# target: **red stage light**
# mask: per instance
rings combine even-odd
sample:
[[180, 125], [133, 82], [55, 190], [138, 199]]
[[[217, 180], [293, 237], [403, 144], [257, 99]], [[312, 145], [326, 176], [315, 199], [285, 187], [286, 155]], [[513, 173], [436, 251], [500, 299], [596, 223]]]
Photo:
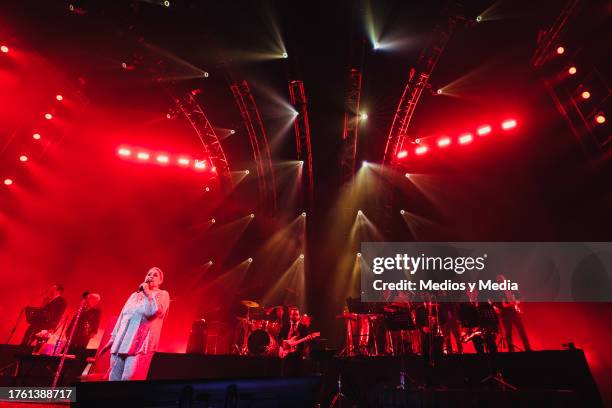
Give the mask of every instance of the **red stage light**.
[[562, 55], [565, 51], [564, 47], [560, 46], [556, 49], [557, 54], [561, 55], [561, 53]]
[[9, 178], [5, 178], [7, 179], [4, 179], [4, 184], [8, 186], [9, 186], [13, 184], [13, 180]]
[[205, 169], [206, 167], [206, 161], [202, 160], [203, 161], [197, 160], [196, 160], [194, 164], [194, 167], [197, 169]]
[[9, 52], [9, 48], [7, 46], [3, 45], [1, 46], [0, 47], [0, 51], [4, 52], [2, 53], [7, 53]]
[[168, 156], [164, 155], [158, 155], [157, 157], [157, 161], [160, 163], [168, 163], [169, 161], [169, 160]]
[[483, 126], [482, 126], [477, 129], [477, 134], [481, 136], [485, 135], [491, 132], [492, 129], [491, 126], [487, 125]]
[[26, 162], [28, 159], [29, 158], [25, 155], [21, 155], [19, 158], [20, 161], [22, 162]]
[[217, 171], [217, 170], [216, 166], [213, 166], [212, 168], [212, 172], [216, 173]]
[[47, 112], [44, 116], [47, 120], [51, 120], [53, 118], [52, 114], [48, 113]]
[[469, 133], [467, 133], [462, 135], [459, 138], [459, 143], [462, 144], [467, 144], [473, 141], [473, 135]]
[[42, 136], [38, 133], [34, 133], [32, 137], [34, 138], [32, 139], [39, 140], [41, 137]]
[[581, 97], [586, 100], [587, 99], [589, 99], [591, 95], [589, 91], [584, 91], [581, 93]]
[[178, 164], [182, 166], [188, 166], [190, 162], [190, 160], [186, 158], [182, 157], [178, 159]]
[[143, 152], [141, 152], [137, 154], [137, 158], [141, 160], [148, 160], [150, 157], [149, 153]]
[[401, 151], [397, 154], [397, 158], [399, 159], [403, 159], [403, 158], [407, 157], [408, 153], [407, 151], [403, 150]]
[[571, 66], [568, 70], [568, 73], [571, 75], [573, 75], [577, 73], [577, 68], [575, 66]]
[[606, 121], [606, 119], [604, 115], [602, 114], [598, 114], [595, 118], [596, 123], [601, 124], [605, 123]]
[[121, 148], [118, 150], [118, 154], [121, 156], [128, 157], [131, 155], [131, 150], [130, 150], [126, 148]]
[[428, 151], [428, 147], [426, 146], [420, 146], [415, 149], [415, 154], [420, 155], [424, 154]]
[[441, 147], [445, 147], [451, 144], [451, 139], [448, 137], [444, 137], [440, 139], [439, 139], [437, 143], [438, 146]]
[[61, 94], [57, 94], [56, 96], [56, 100], [61, 101], [63, 100], [63, 96]]
[[517, 121], [513, 119], [508, 119], [510, 120], [505, 120], [501, 125], [502, 129], [507, 130], [514, 128], [517, 126]]

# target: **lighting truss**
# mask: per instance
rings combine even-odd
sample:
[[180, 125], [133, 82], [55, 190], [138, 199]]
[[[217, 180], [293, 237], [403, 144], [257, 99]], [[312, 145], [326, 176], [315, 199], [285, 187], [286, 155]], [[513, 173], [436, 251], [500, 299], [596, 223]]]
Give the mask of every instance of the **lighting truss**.
[[306, 189], [309, 203], [312, 203], [313, 197], [314, 183], [312, 163], [312, 152], [310, 138], [310, 131], [307, 108], [307, 101], [304, 89], [303, 81], [297, 80], [291, 80], [289, 84], [290, 101], [297, 114], [294, 120], [294, 129], [296, 138], [297, 156], [297, 160], [303, 161], [307, 165], [302, 168], [305, 168], [304, 181], [306, 185]]
[[258, 182], [260, 198], [260, 202], [264, 208], [270, 208], [264, 204], [269, 203], [272, 209], [276, 210], [276, 189], [274, 173], [270, 151], [264, 126], [257, 105], [246, 80], [239, 84], [235, 83], [229, 85], [239, 109], [252, 146], [253, 154], [258, 176]]

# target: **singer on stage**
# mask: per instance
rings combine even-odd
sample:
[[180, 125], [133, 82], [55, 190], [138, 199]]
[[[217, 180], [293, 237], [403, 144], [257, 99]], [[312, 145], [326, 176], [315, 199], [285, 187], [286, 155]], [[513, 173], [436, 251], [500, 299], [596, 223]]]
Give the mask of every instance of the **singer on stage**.
[[119, 316], [106, 348], [110, 347], [111, 357], [109, 375], [109, 381], [141, 380], [146, 379], [147, 374], [152, 357], [157, 348], [164, 319], [168, 311], [169, 305], [169, 296], [168, 292], [159, 288], [164, 278], [163, 270], [153, 266], [147, 273], [145, 282], [141, 284], [137, 292], [132, 293], [126, 302]]

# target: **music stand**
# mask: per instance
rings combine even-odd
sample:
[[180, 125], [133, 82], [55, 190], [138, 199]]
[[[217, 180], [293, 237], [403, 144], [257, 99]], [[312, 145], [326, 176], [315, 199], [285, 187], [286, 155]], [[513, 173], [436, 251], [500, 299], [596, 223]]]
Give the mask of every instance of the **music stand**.
[[26, 320], [30, 325], [35, 326], [39, 326], [42, 328], [48, 326], [50, 318], [49, 312], [40, 307], [36, 307], [27, 306], [25, 309], [26, 316]]

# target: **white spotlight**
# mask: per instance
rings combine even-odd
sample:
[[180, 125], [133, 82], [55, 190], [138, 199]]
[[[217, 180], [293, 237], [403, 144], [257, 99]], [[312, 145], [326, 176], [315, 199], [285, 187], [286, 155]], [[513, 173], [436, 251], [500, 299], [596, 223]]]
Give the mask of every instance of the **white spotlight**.
[[363, 120], [367, 120], [368, 118], [368, 117], [367, 113], [364, 112], [360, 114], [360, 119]]
[[250, 215], [250, 218], [254, 218], [255, 216], [254, 212], [253, 214], [252, 212]]
[[405, 210], [400, 210], [400, 214], [403, 215], [405, 214]]
[[253, 262], [253, 258], [249, 258], [246, 260], [250, 263]]
[[299, 258], [301, 259], [299, 260], [303, 260], [304, 258], [304, 254], [300, 254]]
[[211, 224], [212, 222], [213, 224], [217, 222], [216, 221], [213, 217], [211, 220]]
[[282, 54], [282, 58], [286, 59], [287, 57], [288, 59], [288, 55], [287, 52], [283, 52]]
[[359, 259], [362, 255], [359, 251], [356, 255]]
[[357, 214], [359, 215], [363, 215], [363, 211], [362, 210], [358, 210]]
[[246, 170], [244, 171], [247, 176], [250, 172], [249, 171], [249, 170]]
[[301, 215], [303, 216], [301, 217], [306, 217], [307, 215], [306, 211], [305, 213], [304, 211]]

